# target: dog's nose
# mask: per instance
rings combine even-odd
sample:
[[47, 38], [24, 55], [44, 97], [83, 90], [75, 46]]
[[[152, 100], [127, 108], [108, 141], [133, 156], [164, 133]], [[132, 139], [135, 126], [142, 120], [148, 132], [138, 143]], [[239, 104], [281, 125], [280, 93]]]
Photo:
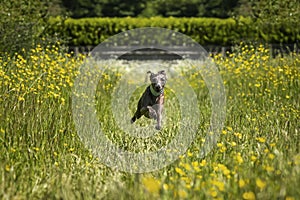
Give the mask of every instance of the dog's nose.
[[157, 84], [155, 87], [156, 90], [159, 91], [163, 88], [162, 87], [160, 84]]

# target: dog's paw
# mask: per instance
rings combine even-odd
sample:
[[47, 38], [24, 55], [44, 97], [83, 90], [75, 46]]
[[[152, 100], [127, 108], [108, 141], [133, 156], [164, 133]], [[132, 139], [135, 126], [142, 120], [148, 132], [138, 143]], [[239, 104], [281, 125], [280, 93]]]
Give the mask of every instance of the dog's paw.
[[159, 125], [157, 125], [155, 126], [156, 130], [161, 130], [161, 126]]
[[133, 124], [136, 120], [136, 118], [134, 117], [130, 120], [131, 124]]
[[150, 106], [147, 106], [147, 107], [149, 111], [149, 117], [152, 119], [156, 120], [157, 118], [157, 114], [155, 110]]
[[151, 112], [149, 110], [149, 114], [150, 118], [154, 119], [155, 121], [157, 119], [157, 115], [155, 111]]
[[160, 129], [161, 131], [161, 125], [157, 124], [155, 125], [155, 129], [159, 131]]

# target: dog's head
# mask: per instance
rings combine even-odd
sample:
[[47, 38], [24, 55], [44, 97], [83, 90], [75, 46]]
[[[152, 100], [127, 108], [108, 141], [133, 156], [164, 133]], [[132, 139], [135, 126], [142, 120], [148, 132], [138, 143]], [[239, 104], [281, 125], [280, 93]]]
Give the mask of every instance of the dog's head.
[[165, 86], [167, 79], [167, 78], [166, 74], [164, 70], [159, 71], [157, 74], [155, 74], [150, 71], [146, 72], [150, 74], [150, 78], [151, 84], [153, 88], [156, 92], [162, 92]]

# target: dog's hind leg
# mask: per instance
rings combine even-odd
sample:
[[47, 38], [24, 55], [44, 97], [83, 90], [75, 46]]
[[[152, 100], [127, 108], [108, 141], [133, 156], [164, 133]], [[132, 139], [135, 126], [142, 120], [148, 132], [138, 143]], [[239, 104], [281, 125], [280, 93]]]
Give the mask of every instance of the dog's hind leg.
[[135, 115], [131, 118], [131, 123], [134, 123], [136, 120], [137, 119]]
[[138, 108], [131, 120], [131, 123], [133, 123], [143, 115], [144, 115], [149, 118], [149, 112], [147, 108], [145, 107], [144, 107], [139, 110]]
[[141, 114], [139, 110], [137, 110], [134, 115], [131, 119], [131, 123], [133, 123], [142, 116], [141, 115]]

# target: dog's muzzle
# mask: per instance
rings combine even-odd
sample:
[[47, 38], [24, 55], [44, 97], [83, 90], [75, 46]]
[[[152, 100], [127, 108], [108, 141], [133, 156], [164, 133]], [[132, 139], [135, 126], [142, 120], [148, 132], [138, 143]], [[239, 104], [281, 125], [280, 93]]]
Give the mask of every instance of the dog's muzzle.
[[159, 92], [163, 90], [163, 86], [162, 85], [158, 83], [159, 84], [155, 84], [153, 88], [154, 88], [156, 92]]

